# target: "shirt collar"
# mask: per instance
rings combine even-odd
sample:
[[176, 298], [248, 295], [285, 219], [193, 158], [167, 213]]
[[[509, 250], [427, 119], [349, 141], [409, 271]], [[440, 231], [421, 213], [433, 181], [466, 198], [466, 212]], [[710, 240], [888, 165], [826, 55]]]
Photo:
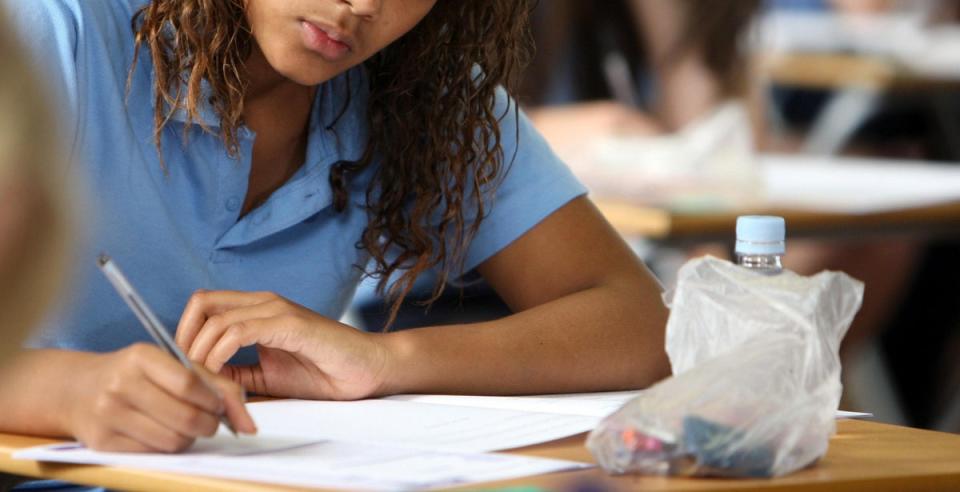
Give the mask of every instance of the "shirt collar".
[[[210, 97], [213, 91], [205, 80], [201, 82], [201, 91], [200, 104], [197, 111], [197, 117], [192, 123], [199, 126], [203, 126], [213, 129], [219, 129], [221, 121], [210, 102]], [[170, 120], [185, 124], [188, 122], [188, 111], [182, 107], [178, 107], [170, 116]], [[151, 84], [151, 96], [150, 100], [156, 110], [156, 87]], [[186, 83], [180, 87], [184, 94], [186, 93]], [[169, 111], [169, 103], [164, 102], [165, 110]]]
[[[311, 113], [305, 163], [291, 179], [272, 194], [267, 201], [238, 222], [217, 241], [217, 248], [226, 248], [245, 245], [289, 228], [302, 222], [333, 204], [333, 193], [329, 177], [332, 166], [341, 161], [358, 161], [365, 151], [368, 135], [367, 117], [368, 83], [362, 67], [357, 67], [323, 84], [317, 92]], [[365, 189], [364, 183], [352, 183], [351, 189]]]
[[[366, 114], [368, 82], [364, 69], [359, 65], [320, 85], [314, 100], [311, 114], [305, 170], [331, 158], [337, 161], [355, 161], [360, 159], [365, 148], [367, 139]], [[192, 121], [192, 125], [203, 126], [212, 129], [220, 129], [221, 120], [210, 102], [212, 90], [205, 80], [201, 82], [201, 96], [196, 119]], [[186, 124], [188, 120], [188, 111], [182, 107], [177, 109], [170, 115], [170, 120]], [[156, 102], [156, 88], [151, 86], [152, 104]]]

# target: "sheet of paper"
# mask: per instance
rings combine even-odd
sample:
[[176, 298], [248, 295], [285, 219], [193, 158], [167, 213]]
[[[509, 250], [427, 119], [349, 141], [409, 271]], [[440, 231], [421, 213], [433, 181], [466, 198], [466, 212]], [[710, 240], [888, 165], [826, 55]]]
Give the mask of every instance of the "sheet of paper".
[[524, 396], [477, 396], [455, 395], [399, 395], [386, 398], [390, 400], [480, 408], [495, 408], [509, 410], [566, 415], [575, 415], [601, 418], [620, 408], [625, 402], [638, 395], [639, 391], [610, 392]]
[[800, 156], [764, 155], [762, 159], [765, 178], [766, 207], [772, 207], [852, 214], [877, 212], [960, 201], [960, 165], [938, 165], [917, 161]]
[[509, 449], [553, 440], [588, 431], [599, 421], [599, 417], [572, 414], [537, 412], [499, 408], [443, 404], [385, 399], [347, 402], [281, 400], [248, 404], [248, 409], [262, 434], [280, 437], [339, 440], [377, 444], [400, 445], [422, 449], [476, 452]]
[[[75, 463], [110, 465], [302, 486], [385, 490], [435, 488], [588, 467], [588, 464], [496, 454], [482, 454], [477, 451], [512, 448], [556, 439], [590, 430], [604, 417], [641, 392], [637, 391], [506, 397], [443, 395], [401, 395], [385, 399], [348, 402], [285, 400], [254, 403], [247, 405], [259, 428], [259, 436], [235, 438], [223, 434], [199, 442], [186, 453], [176, 455], [152, 454], [102, 453], [90, 451], [75, 442], [34, 448], [15, 453], [15, 458]], [[868, 417], [866, 413], [837, 411], [837, 418]]]
[[767, 12], [758, 23], [758, 46], [767, 52], [808, 53], [846, 53], [869, 54], [891, 58], [903, 55], [915, 54], [930, 46], [925, 35], [926, 30], [922, 16], [912, 13], [893, 13], [882, 15], [844, 15], [829, 11], [820, 12], [800, 11], [788, 11]]
[[837, 53], [862, 55], [891, 61], [909, 70], [912, 75], [935, 78], [957, 79], [960, 75], [960, 30], [954, 24], [931, 24], [922, 10], [868, 15], [840, 15], [830, 11], [773, 11], [763, 15], [758, 25], [754, 46], [776, 62], [776, 55], [795, 53]]
[[501, 454], [462, 453], [420, 450], [400, 447], [331, 441], [310, 442], [301, 440], [249, 437], [238, 440], [231, 436], [219, 435], [211, 439], [199, 441], [191, 450], [177, 455], [94, 452], [74, 443], [36, 447], [17, 452], [15, 458], [72, 463], [109, 465], [297, 486], [381, 490], [406, 490], [442, 487], [514, 478], [545, 473], [585, 468], [592, 465], [574, 462]]
[[[386, 398], [392, 400], [449, 405], [528, 411], [569, 415], [578, 415], [602, 418], [617, 410], [628, 401], [642, 393], [642, 390], [567, 394], [554, 394], [530, 396], [478, 396], [456, 395], [399, 395]], [[873, 417], [872, 413], [837, 410], [836, 418], [854, 418]]]

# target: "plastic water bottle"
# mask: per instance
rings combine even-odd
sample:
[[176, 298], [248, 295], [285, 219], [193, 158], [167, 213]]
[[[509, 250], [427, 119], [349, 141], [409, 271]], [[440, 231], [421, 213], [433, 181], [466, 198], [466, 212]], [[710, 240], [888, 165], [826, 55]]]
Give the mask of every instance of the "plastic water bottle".
[[782, 217], [770, 216], [741, 216], [737, 218], [736, 229], [737, 238], [735, 248], [735, 253], [739, 265], [766, 275], [775, 275], [782, 272], [782, 257], [785, 252], [785, 221]]

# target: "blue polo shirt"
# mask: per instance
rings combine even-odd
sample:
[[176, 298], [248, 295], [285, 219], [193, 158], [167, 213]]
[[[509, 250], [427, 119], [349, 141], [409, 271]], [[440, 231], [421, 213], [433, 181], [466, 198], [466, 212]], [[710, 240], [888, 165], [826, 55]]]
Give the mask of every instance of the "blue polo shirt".
[[[112, 351], [149, 337], [96, 268], [95, 261], [98, 251], [112, 255], [164, 323], [173, 330], [191, 293], [200, 288], [275, 292], [332, 319], [339, 319], [351, 300], [369, 254], [355, 247], [368, 220], [362, 207], [370, 171], [352, 182], [349, 206], [342, 212], [334, 211], [328, 171], [338, 160], [357, 161], [365, 148], [367, 88], [363, 67], [356, 67], [321, 86], [313, 103], [305, 164], [262, 205], [240, 218], [240, 210], [246, 192], [255, 133], [241, 128], [239, 158], [230, 158], [220, 138], [178, 115], [162, 130], [163, 167], [153, 141], [152, 67], [149, 53], [142, 50], [126, 96], [125, 87], [134, 52], [131, 18], [143, 0], [0, 0], [10, 11], [21, 39], [30, 49], [61, 108], [61, 120], [77, 173], [89, 188], [83, 214], [86, 239], [77, 244], [68, 302], [34, 340], [33, 345], [90, 351]], [[497, 114], [503, 114], [501, 133], [506, 161], [515, 156], [491, 202], [491, 208], [467, 251], [465, 270], [472, 269], [519, 237], [564, 204], [586, 191], [552, 152], [523, 115], [516, 118], [511, 98], [502, 90], [497, 93]], [[202, 121], [216, 132], [219, 121], [210, 108], [203, 108]], [[234, 362], [250, 361], [250, 353]]]

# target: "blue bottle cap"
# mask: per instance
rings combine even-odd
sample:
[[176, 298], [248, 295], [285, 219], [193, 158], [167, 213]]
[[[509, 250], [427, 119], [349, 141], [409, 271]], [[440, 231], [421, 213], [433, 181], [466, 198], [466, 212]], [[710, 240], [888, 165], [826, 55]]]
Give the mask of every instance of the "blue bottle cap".
[[785, 254], [785, 221], [782, 217], [772, 216], [741, 216], [737, 218], [736, 233], [737, 237], [735, 250], [737, 254], [781, 255]]

